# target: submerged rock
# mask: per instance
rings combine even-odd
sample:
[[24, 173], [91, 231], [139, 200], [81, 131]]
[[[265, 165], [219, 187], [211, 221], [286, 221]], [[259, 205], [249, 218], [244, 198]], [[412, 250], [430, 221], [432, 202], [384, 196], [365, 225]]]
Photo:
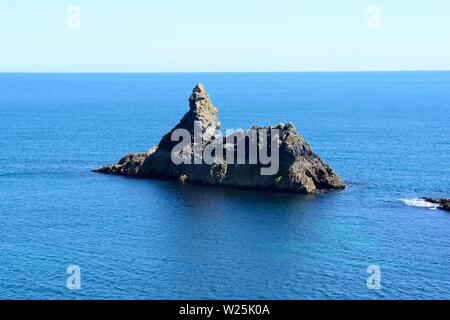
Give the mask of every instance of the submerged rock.
[[439, 205], [437, 207], [437, 208], [443, 210], [450, 211], [450, 198], [437, 198], [423, 197], [422, 199], [427, 202], [435, 204]]
[[[346, 186], [339, 176], [323, 161], [312, 151], [311, 147], [302, 137], [291, 123], [265, 127], [253, 126], [249, 131], [235, 133], [231, 141], [231, 136], [223, 137], [216, 135], [221, 126], [217, 116], [218, 109], [213, 105], [204, 87], [198, 83], [189, 99], [189, 110], [180, 121], [170, 132], [163, 136], [158, 145], [143, 153], [132, 153], [125, 156], [117, 163], [93, 171], [102, 173], [129, 176], [176, 180], [182, 183], [197, 183], [209, 185], [216, 185], [239, 188], [268, 190], [299, 193], [312, 193], [325, 189], [342, 189]], [[253, 153], [250, 145], [254, 143], [258, 152], [263, 141], [269, 147], [274, 148], [267, 153], [274, 157], [273, 150], [277, 151], [276, 167], [274, 171], [269, 173], [267, 160], [263, 165], [261, 153], [257, 157], [257, 163], [251, 163]], [[172, 140], [172, 136], [181, 130], [187, 131], [192, 139], [182, 150], [174, 151], [179, 143], [178, 139]], [[214, 160], [210, 164], [203, 160], [197, 164], [183, 160], [190, 159], [195, 159], [196, 155], [204, 153], [213, 149]], [[216, 156], [215, 152], [232, 153], [235, 161], [239, 156], [238, 151], [241, 146], [245, 146], [245, 158], [241, 157], [242, 162], [232, 161], [228, 158]], [[173, 157], [175, 153], [184, 163], [175, 164]], [[195, 141], [196, 128], [201, 134], [203, 139]]]

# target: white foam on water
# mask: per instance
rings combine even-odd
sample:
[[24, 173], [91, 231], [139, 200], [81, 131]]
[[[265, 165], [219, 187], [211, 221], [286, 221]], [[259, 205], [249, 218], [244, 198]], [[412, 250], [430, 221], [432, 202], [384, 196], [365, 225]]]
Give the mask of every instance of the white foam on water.
[[417, 198], [413, 198], [415, 199], [399, 199], [407, 205], [410, 206], [420, 207], [427, 208], [434, 210], [435, 210], [438, 208], [438, 204], [431, 203], [423, 199]]

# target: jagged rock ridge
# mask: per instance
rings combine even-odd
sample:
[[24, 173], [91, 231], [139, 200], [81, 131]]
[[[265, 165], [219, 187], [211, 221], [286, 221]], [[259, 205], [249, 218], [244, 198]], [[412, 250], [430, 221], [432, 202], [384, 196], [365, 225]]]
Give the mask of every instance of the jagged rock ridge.
[[[171, 157], [172, 151], [178, 141], [171, 141], [172, 132], [177, 129], [187, 129], [192, 136], [194, 132], [194, 125], [199, 124], [202, 134], [207, 136], [211, 130], [217, 130], [221, 127], [217, 117], [218, 110], [213, 105], [203, 85], [198, 83], [189, 99], [189, 110], [175, 127], [163, 137], [158, 145], [143, 153], [132, 153], [125, 156], [117, 163], [93, 171], [118, 175], [177, 180], [183, 183], [194, 183], [251, 189], [260, 189], [285, 192], [303, 193], [307, 194], [326, 189], [341, 189], [346, 186], [339, 176], [317, 155], [312, 151], [311, 147], [297, 131], [291, 123], [267, 127], [253, 126], [251, 129], [258, 133], [277, 129], [279, 133], [277, 140], [279, 147], [279, 168], [276, 174], [270, 175], [261, 175], [262, 164], [243, 164], [227, 163], [227, 161], [218, 161], [211, 164], [174, 164]], [[196, 147], [204, 150], [208, 145], [208, 139], [200, 145], [190, 147], [192, 151]], [[243, 137], [237, 136], [235, 145], [223, 143], [227, 147], [233, 149]]]

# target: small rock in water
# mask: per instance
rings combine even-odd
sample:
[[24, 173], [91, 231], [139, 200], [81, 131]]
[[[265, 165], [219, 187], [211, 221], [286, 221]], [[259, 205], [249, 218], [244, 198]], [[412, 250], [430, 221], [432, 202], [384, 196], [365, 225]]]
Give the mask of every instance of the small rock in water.
[[437, 198], [423, 197], [422, 199], [430, 203], [436, 204], [439, 206], [436, 208], [443, 210], [450, 211], [450, 198]]

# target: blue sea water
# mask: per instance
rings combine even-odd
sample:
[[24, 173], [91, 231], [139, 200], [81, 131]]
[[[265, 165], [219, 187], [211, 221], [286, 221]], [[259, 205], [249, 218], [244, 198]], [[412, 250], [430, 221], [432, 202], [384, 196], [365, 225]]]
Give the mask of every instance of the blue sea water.
[[[0, 299], [17, 299], [167, 299], [239, 298], [254, 299], [450, 299], [450, 215], [444, 212], [409, 205], [413, 199], [423, 196], [450, 197], [450, 72], [372, 73], [138, 74], [0, 74]], [[267, 125], [291, 121], [319, 155], [335, 169], [348, 184], [348, 189], [311, 196], [257, 192], [178, 184], [174, 182], [137, 179], [96, 174], [89, 170], [116, 161], [129, 151], [143, 151], [158, 143], [160, 137], [173, 127], [187, 110], [187, 99], [198, 80], [205, 85], [219, 111], [223, 128], [246, 128], [254, 124]], [[73, 264], [81, 267], [81, 290], [68, 290], [66, 267]], [[368, 265], [378, 265], [381, 271], [381, 290], [371, 290], [367, 288]]]

